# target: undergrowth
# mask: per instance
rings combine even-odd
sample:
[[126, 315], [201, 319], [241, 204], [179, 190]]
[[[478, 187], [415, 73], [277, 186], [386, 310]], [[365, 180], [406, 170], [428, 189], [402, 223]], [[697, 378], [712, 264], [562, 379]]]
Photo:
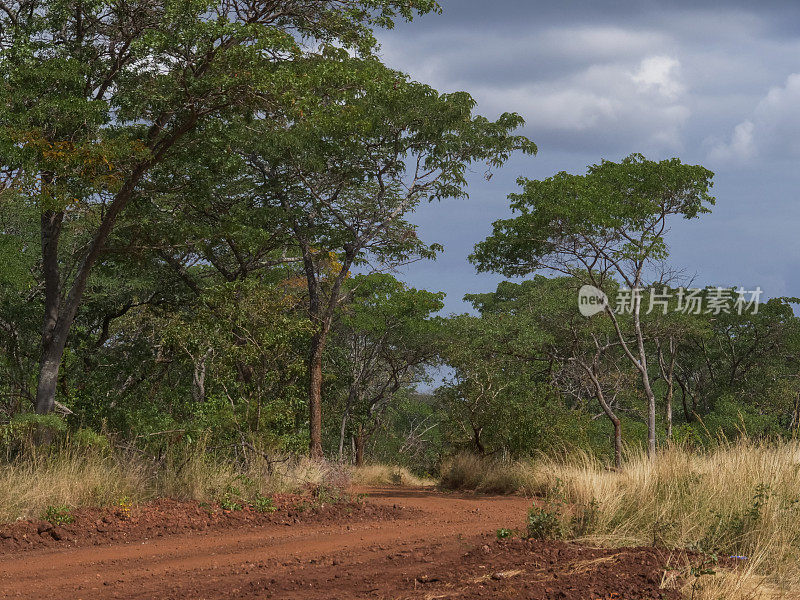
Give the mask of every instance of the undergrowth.
[[696, 600], [728, 600], [794, 598], [800, 586], [800, 442], [770, 443], [744, 440], [734, 443], [722, 442], [709, 450], [692, 450], [676, 446], [662, 449], [653, 463], [642, 453], [630, 451], [621, 470], [616, 472], [591, 455], [579, 453], [561, 457], [544, 457], [518, 462], [482, 459], [472, 456], [457, 456], [444, 466], [442, 482], [452, 488], [524, 493], [536, 497], [536, 504], [528, 516], [527, 536], [576, 539], [589, 544], [612, 546], [648, 545], [672, 549], [690, 549], [703, 556], [722, 558], [720, 568], [692, 579], [691, 592]]

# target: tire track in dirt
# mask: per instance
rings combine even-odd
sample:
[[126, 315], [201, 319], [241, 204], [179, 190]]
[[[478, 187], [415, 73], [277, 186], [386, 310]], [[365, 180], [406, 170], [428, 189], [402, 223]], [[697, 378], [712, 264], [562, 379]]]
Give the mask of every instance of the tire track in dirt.
[[[460, 554], [493, 538], [496, 528], [521, 526], [530, 501], [519, 497], [468, 496], [441, 494], [428, 490], [370, 489], [369, 502], [415, 508], [409, 519], [352, 523], [273, 525], [247, 530], [193, 532], [133, 543], [91, 547], [36, 550], [0, 557], [0, 594], [10, 598], [222, 598], [226, 597], [325, 598], [395, 597], [391, 587], [402, 582], [415, 587], [419, 569], [429, 568], [443, 553]], [[337, 578], [350, 589], [338, 589]]]

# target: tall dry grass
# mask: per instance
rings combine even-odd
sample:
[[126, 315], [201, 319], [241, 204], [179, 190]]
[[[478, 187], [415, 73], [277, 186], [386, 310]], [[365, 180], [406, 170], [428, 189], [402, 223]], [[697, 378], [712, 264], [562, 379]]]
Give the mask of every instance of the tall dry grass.
[[333, 464], [310, 460], [303, 457], [273, 457], [271, 464], [260, 455], [254, 454], [237, 463], [212, 452], [202, 443], [176, 450], [157, 462], [140, 454], [105, 448], [87, 448], [67, 443], [60, 447], [27, 452], [24, 457], [0, 464], [0, 523], [25, 518], [38, 518], [48, 506], [97, 507], [118, 504], [123, 498], [134, 503], [140, 503], [160, 497], [197, 500], [211, 502], [231, 494], [244, 501], [250, 501], [262, 495], [297, 492], [320, 487], [339, 488], [349, 485], [349, 475], [345, 469]]
[[350, 471], [353, 483], [357, 485], [366, 486], [390, 486], [394, 485], [408, 487], [428, 487], [437, 484], [434, 480], [417, 477], [407, 469], [403, 467], [380, 464], [374, 464], [358, 467], [353, 467]]
[[714, 577], [704, 577], [695, 590], [695, 599], [800, 598], [800, 444], [796, 442], [773, 444], [744, 440], [733, 443], [724, 442], [707, 451], [692, 451], [677, 446], [664, 449], [653, 463], [639, 451], [628, 454], [623, 470], [615, 472], [588, 454], [514, 462], [482, 461], [473, 457], [458, 457], [445, 467], [442, 480], [452, 486], [498, 491], [515, 489], [541, 498], [544, 509], [557, 514], [566, 535], [594, 545], [649, 545], [694, 549], [722, 557], [739, 556], [739, 568]]

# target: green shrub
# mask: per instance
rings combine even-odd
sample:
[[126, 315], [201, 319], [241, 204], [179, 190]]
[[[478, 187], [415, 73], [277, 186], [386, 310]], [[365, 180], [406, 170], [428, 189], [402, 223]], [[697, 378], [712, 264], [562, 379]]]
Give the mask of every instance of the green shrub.
[[75, 519], [71, 512], [71, 510], [68, 506], [64, 505], [59, 506], [49, 505], [45, 510], [41, 517], [43, 520], [47, 521], [53, 525], [63, 525], [73, 523]]
[[257, 511], [263, 513], [268, 513], [275, 512], [277, 509], [274, 502], [271, 498], [261, 495], [257, 495], [252, 504], [253, 508]]
[[225, 490], [219, 500], [220, 507], [224, 510], [233, 511], [237, 511], [242, 509], [242, 505], [239, 501], [242, 492], [237, 488], [231, 485], [229, 485]]
[[513, 531], [509, 529], [505, 528], [501, 528], [496, 531], [496, 535], [498, 539], [506, 539], [512, 537], [513, 533]]
[[551, 506], [543, 507], [534, 506], [528, 510], [527, 525], [527, 536], [534, 539], [545, 540], [561, 539], [564, 533], [563, 530], [561, 513], [559, 509]]

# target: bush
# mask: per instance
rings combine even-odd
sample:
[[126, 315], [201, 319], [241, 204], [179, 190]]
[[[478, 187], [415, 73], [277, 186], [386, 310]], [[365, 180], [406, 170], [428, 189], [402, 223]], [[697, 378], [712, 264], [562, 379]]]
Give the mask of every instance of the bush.
[[57, 506], [49, 505], [42, 514], [41, 518], [55, 526], [67, 524], [73, 523], [75, 519], [71, 512], [71, 509], [65, 505]]
[[445, 488], [457, 490], [472, 490], [487, 493], [506, 494], [527, 491], [530, 483], [527, 479], [524, 469], [520, 468], [520, 464], [512, 461], [486, 458], [468, 454], [460, 454], [442, 463], [440, 483]]
[[435, 484], [434, 480], [417, 477], [404, 467], [384, 465], [377, 464], [351, 468], [350, 473], [351, 479], [353, 484], [365, 486], [381, 486], [398, 485], [412, 487], [418, 487], [431, 486]]
[[560, 512], [557, 508], [547, 507], [539, 507], [535, 506], [529, 509], [526, 523], [527, 527], [527, 536], [534, 539], [545, 540], [561, 539], [563, 537], [562, 516]]

